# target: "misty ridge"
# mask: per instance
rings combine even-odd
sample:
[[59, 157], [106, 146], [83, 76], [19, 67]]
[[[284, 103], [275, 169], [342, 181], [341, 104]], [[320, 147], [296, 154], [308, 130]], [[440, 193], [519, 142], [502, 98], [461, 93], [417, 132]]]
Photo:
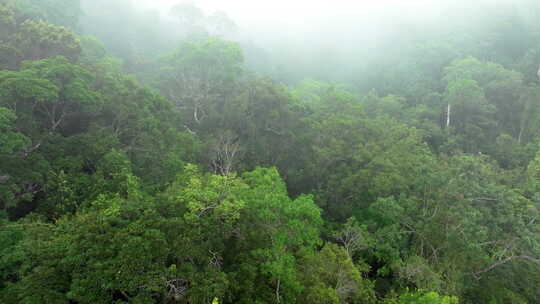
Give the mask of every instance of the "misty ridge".
[[540, 2], [532, 0], [289, 1], [145, 0], [0, 0], [0, 303], [331, 304], [540, 304], [540, 44]]

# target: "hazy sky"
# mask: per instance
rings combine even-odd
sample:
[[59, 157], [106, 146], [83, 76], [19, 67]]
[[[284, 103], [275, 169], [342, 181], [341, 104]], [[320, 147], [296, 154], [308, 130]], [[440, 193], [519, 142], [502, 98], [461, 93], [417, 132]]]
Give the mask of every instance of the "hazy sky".
[[491, 4], [516, 2], [520, 0], [271, 0], [267, 1], [263, 0], [190, 0], [185, 1], [179, 0], [134, 0], [132, 1], [145, 7], [156, 7], [165, 8], [179, 2], [192, 2], [208, 12], [216, 10], [224, 10], [239, 23], [256, 20], [260, 23], [264, 21], [277, 20], [288, 23], [300, 23], [307, 18], [328, 18], [348, 16], [367, 16], [372, 17], [376, 16], [398, 14], [402, 16], [414, 16], [418, 17], [427, 14], [437, 14], [445, 5], [455, 5], [459, 3], [478, 3], [482, 2]]
[[[194, 2], [199, 6], [206, 9], [220, 9], [242, 17], [247, 16], [255, 16], [259, 17], [267, 15], [273, 15], [282, 13], [288, 15], [304, 15], [318, 16], [336, 13], [349, 13], [370, 10], [400, 8], [419, 8], [433, 5], [439, 1], [429, 0], [379, 0], [375, 1], [371, 0], [335, 0], [331, 1], [325, 0], [276, 0], [270, 1], [236, 0], [195, 0], [185, 2]], [[147, 6], [165, 6], [180, 2], [177, 0], [135, 0]]]
[[[516, 3], [524, 0], [266, 0], [130, 0], [137, 6], [144, 8], [157, 8], [167, 15], [172, 5], [183, 2], [191, 2], [208, 14], [219, 10], [226, 12], [239, 27], [238, 41], [252, 41], [258, 46], [280, 58], [290, 57], [294, 58], [293, 62], [300, 62], [315, 58], [337, 59], [342, 58], [361, 57], [361, 54], [374, 54], [389, 46], [385, 42], [388, 34], [396, 31], [405, 34], [416, 29], [436, 30], [436, 27], [448, 24], [458, 24], [453, 18], [462, 18], [466, 20], [474, 17], [477, 10], [485, 4], [504, 10], [509, 7], [501, 4]], [[314, 62], [309, 62], [305, 65], [318, 65]], [[345, 60], [349, 66], [351, 59]], [[453, 12], [452, 17], [447, 14]]]
[[243, 32], [251, 32], [257, 35], [267, 32], [274, 34], [280, 31], [289, 36], [302, 33], [317, 32], [322, 28], [326, 31], [337, 31], [352, 29], [357, 31], [362, 28], [367, 32], [376, 30], [380, 27], [397, 22], [409, 21], [417, 23], [447, 22], [444, 13], [448, 6], [461, 7], [470, 8], [472, 3], [487, 3], [492, 4], [517, 2], [521, 0], [183, 0], [132, 0], [135, 4], [145, 8], [158, 8], [167, 13], [172, 5], [181, 2], [193, 2], [207, 13], [211, 13], [217, 10], [225, 11]]
[[[433, 0], [315, 0], [278, 0], [264, 1], [242, 0], [196, 0], [184, 2], [192, 2], [207, 12], [222, 10], [228, 13], [231, 18], [241, 26], [255, 26], [259, 27], [293, 25], [306, 27], [312, 22], [334, 22], [344, 18], [348, 19], [355, 18], [359, 19], [363, 18], [376, 19], [382, 16], [388, 17], [393, 15], [422, 17], [437, 14], [443, 1]], [[160, 8], [164, 10], [176, 3], [185, 1], [173, 0], [134, 0], [134, 2], [144, 7]], [[457, 2], [463, 0], [455, 0], [449, 2]]]
[[[393, 21], [398, 17], [402, 20], [412, 18], [421, 23], [423, 19], [439, 18], [442, 7], [440, 3], [448, 1], [430, 0], [279, 0], [264, 1], [242, 0], [196, 0], [192, 1], [172, 0], [132, 0], [135, 4], [145, 8], [158, 8], [165, 12], [169, 10], [170, 6], [179, 2], [193, 2], [207, 13], [219, 10], [225, 11], [239, 27], [243, 33], [250, 33], [259, 40], [263, 39], [267, 36], [276, 39], [281, 35], [275, 35], [281, 32], [282, 38], [308, 35], [322, 31], [328, 32], [335, 32], [337, 36], [346, 31], [361, 31], [374, 34], [381, 25]], [[455, 3], [462, 0], [451, 0]], [[263, 35], [270, 32], [272, 35]]]

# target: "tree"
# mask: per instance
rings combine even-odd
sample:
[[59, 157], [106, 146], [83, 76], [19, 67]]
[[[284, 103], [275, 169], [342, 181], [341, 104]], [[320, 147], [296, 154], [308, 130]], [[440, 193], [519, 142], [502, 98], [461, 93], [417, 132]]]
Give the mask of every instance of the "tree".
[[225, 37], [236, 32], [237, 30], [237, 25], [229, 17], [224, 11], [215, 11], [212, 15], [208, 16], [206, 21], [208, 30], [212, 36], [221, 37]]
[[337, 231], [334, 235], [334, 237], [339, 244], [344, 248], [348, 256], [353, 259], [355, 254], [360, 251], [367, 249], [371, 246], [372, 240], [370, 236], [366, 226], [361, 226], [355, 218], [349, 218], [340, 231]]
[[20, 201], [30, 201], [34, 195], [40, 191], [50, 163], [46, 160], [40, 152], [44, 149], [52, 149], [62, 136], [68, 136], [85, 130], [88, 124], [88, 119], [97, 103], [97, 94], [90, 88], [92, 78], [90, 74], [81, 68], [70, 63], [63, 56], [34, 62], [27, 62], [20, 71], [0, 71], [0, 104], [10, 109], [16, 116], [18, 120], [13, 121], [15, 128], [28, 139], [24, 149], [15, 157], [11, 157], [14, 166], [7, 173], [17, 186], [14, 191], [16, 199], [12, 198], [10, 205], [14, 206]]
[[474, 153], [489, 150], [486, 146], [490, 143], [489, 140], [494, 138], [495, 134], [497, 134], [496, 125], [493, 115], [495, 114], [495, 107], [488, 104], [483, 91], [474, 80], [461, 80], [450, 83], [444, 98], [448, 105], [447, 122], [447, 127], [462, 140], [460, 146], [465, 152]]
[[444, 79], [448, 85], [447, 89], [448, 91], [454, 82], [467, 79], [475, 81], [477, 85], [484, 92], [486, 101], [493, 106], [493, 114], [498, 123], [499, 132], [504, 132], [518, 138], [524, 105], [520, 99], [523, 89], [523, 76], [519, 73], [511, 70], [505, 69], [502, 65], [491, 62], [483, 62], [475, 58], [469, 57], [464, 59], [455, 61], [445, 69], [445, 74]]
[[158, 78], [160, 91], [186, 114], [185, 120], [189, 129], [199, 130], [206, 119], [216, 112], [218, 104], [225, 102], [230, 97], [227, 93], [233, 89], [242, 71], [242, 53], [237, 43], [211, 38], [204, 41], [185, 41], [178, 50], [164, 58], [164, 65]]
[[[534, 203], [516, 191], [498, 183], [497, 168], [477, 157], [469, 156], [455, 156], [442, 163], [443, 167], [435, 167], [426, 173], [425, 185], [418, 188], [419, 193], [387, 198], [381, 198], [370, 207], [371, 218], [378, 227], [374, 233], [376, 241], [375, 247], [377, 254], [386, 259], [393, 261], [406, 280], [418, 287], [463, 296], [468, 293], [468, 288], [478, 280], [483, 280], [483, 276], [492, 271], [511, 271], [503, 265], [519, 265], [524, 262], [534, 267], [538, 254], [535, 218], [538, 211]], [[534, 278], [530, 275], [526, 280]], [[444, 184], [446, 187], [435, 186]]]
[[15, 114], [10, 110], [4, 107], [0, 107], [0, 164], [0, 189], [2, 194], [0, 194], [0, 209], [4, 209], [15, 205], [17, 200], [16, 196], [21, 189], [17, 184], [15, 178], [16, 178], [15, 173], [20, 169], [16, 167], [21, 163], [16, 159], [20, 158], [20, 154], [29, 146], [30, 142], [29, 138], [17, 131], [14, 124], [17, 118]]
[[435, 292], [427, 292], [419, 290], [420, 291], [410, 292], [408, 291], [400, 295], [397, 298], [384, 300], [384, 303], [393, 304], [455, 304], [459, 303], [458, 298], [450, 296], [442, 296]]
[[225, 271], [228, 262], [227, 247], [234, 237], [246, 203], [240, 195], [248, 186], [240, 179], [234, 177], [200, 173], [195, 166], [190, 165], [186, 168], [184, 173], [164, 192], [159, 206], [165, 219], [161, 225], [172, 245], [170, 256], [172, 266], [168, 279], [168, 292], [170, 296], [182, 298], [195, 303], [209, 303], [215, 297], [222, 298], [226, 296], [230, 287], [229, 278]]
[[302, 271], [302, 276], [306, 287], [302, 294], [303, 302], [310, 303], [375, 303], [375, 297], [372, 282], [362, 277], [370, 268], [365, 264], [355, 265], [347, 252], [342, 248], [334, 244], [327, 243], [320, 251], [305, 258], [300, 263], [300, 268]]
[[3, 91], [1, 98], [3, 104], [17, 110], [17, 114], [21, 115], [20, 119], [30, 119], [33, 115], [36, 125], [29, 124], [24, 127], [24, 133], [32, 137], [37, 141], [42, 140], [44, 136], [57, 133], [66, 135], [74, 131], [66, 129], [68, 125], [74, 130], [85, 128], [75, 123], [81, 123], [81, 117], [74, 117], [84, 110], [95, 109], [97, 95], [91, 88], [92, 75], [82, 68], [69, 62], [66, 58], [57, 57], [40, 61], [25, 63], [21, 70], [15, 72], [5, 71], [0, 74], [0, 85]]
[[51, 24], [76, 30], [78, 29], [79, 18], [81, 14], [81, 5], [79, 0], [46, 0], [42, 1], [36, 0], [5, 0], [6, 3], [17, 11], [20, 16], [19, 19], [26, 19], [43, 20]]
[[284, 183], [275, 169], [259, 168], [253, 171], [245, 173], [242, 178], [249, 187], [240, 196], [245, 203], [245, 207], [240, 218], [238, 239], [235, 246], [235, 252], [239, 253], [230, 266], [237, 284], [233, 286], [235, 303], [251, 303], [255, 301], [264, 301], [274, 303], [294, 303], [300, 294], [302, 287], [297, 266], [297, 260], [301, 254], [312, 251], [319, 242], [319, 230], [322, 223], [320, 210], [309, 196], [301, 196], [293, 200], [288, 197]]
[[203, 12], [192, 2], [180, 2], [173, 6], [170, 13], [174, 17], [178, 18], [183, 28], [184, 27], [192, 27], [196, 25], [203, 20], [204, 16]]
[[22, 18], [18, 15], [21, 12], [16, 7], [8, 5], [0, 5], [0, 22], [2, 25], [0, 54], [0, 68], [9, 69], [13, 70], [19, 68], [22, 60], [38, 60], [58, 56], [63, 56], [69, 59], [73, 64], [77, 61], [81, 53], [81, 49], [79, 40], [72, 31], [63, 27], [55, 26], [42, 20]]

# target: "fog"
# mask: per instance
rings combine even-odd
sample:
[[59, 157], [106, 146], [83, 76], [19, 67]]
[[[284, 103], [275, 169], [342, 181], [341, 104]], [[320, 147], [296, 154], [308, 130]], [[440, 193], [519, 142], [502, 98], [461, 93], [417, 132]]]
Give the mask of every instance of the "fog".
[[[448, 8], [450, 3], [456, 5], [456, 1], [447, 2], [423, 0], [401, 1], [394, 0], [372, 1], [288, 1], [284, 0], [270, 1], [248, 1], [236, 0], [230, 1], [201, 0], [197, 1], [184, 1], [194, 4], [202, 9], [205, 13], [210, 14], [215, 11], [225, 11], [238, 26], [242, 34], [261, 43], [268, 41], [283, 41], [287, 39], [309, 40], [313, 38], [320, 43], [330, 45], [337, 40], [351, 38], [352, 34], [359, 34], [364, 37], [372, 37], [378, 35], [386, 26], [400, 22], [411, 22], [420, 23], [443, 17], [442, 13]], [[135, 1], [135, 5], [145, 9], [157, 9], [167, 16], [171, 7], [180, 1], [174, 0], [162, 0], [156, 1], [141, 0]], [[321, 32], [332, 35], [332, 40], [321, 39]]]
[[[509, 10], [519, 11], [520, 4], [527, 1], [494, 0], [445, 0], [441, 1], [419, 0], [400, 1], [396, 0], [368, 1], [294, 1], [278, 0], [274, 1], [212, 0], [185, 1], [173, 0], [121, 0], [123, 9], [129, 6], [146, 17], [145, 21], [140, 21], [142, 31], [148, 32], [148, 44], [156, 48], [155, 53], [165, 53], [174, 47], [182, 29], [171, 15], [171, 8], [178, 3], [190, 3], [197, 7], [207, 16], [223, 11], [236, 25], [235, 33], [229, 33], [222, 38], [239, 42], [243, 47], [247, 65], [255, 70], [286, 82], [294, 82], [310, 77], [331, 81], [355, 83], [373, 61], [382, 60], [387, 63], [395, 59], [398, 53], [406, 50], [408, 41], [416, 40], [444, 39], [457, 29], [470, 27], [474, 23], [481, 23], [491, 15], [496, 16]], [[110, 31], [119, 31], [123, 24], [111, 23], [99, 30], [95, 18], [102, 18], [103, 10], [101, 1], [82, 1], [88, 12], [94, 7], [95, 13], [86, 26], [86, 32], [106, 41]], [[123, 34], [142, 39], [140, 34]], [[161, 44], [151, 41], [157, 37], [162, 40]], [[120, 43], [116, 37], [110, 44]], [[115, 52], [118, 57], [125, 50]], [[148, 23], [150, 14], [153, 19]]]
[[[207, 13], [211, 13], [215, 11], [224, 11], [238, 24], [241, 29], [251, 34], [255, 31], [265, 31], [271, 35], [278, 35], [291, 36], [298, 33], [305, 33], [316, 34], [319, 29], [329, 27], [336, 30], [348, 30], [362, 28], [367, 35], [372, 29], [376, 31], [382, 27], [401, 22], [419, 23], [420, 24], [435, 20], [444, 23], [452, 20], [444, 20], [449, 10], [454, 9], [462, 10], [465, 16], [468, 11], [487, 5], [503, 9], [517, 1], [505, 0], [478, 0], [474, 1], [460, 0], [389, 0], [371, 1], [367, 0], [357, 1], [340, 0], [332, 1], [289, 1], [285, 0], [265, 1], [230, 0], [226, 1], [212, 0], [183, 1], [175, 0], [134, 0], [134, 5], [146, 9], [157, 9], [166, 15], [172, 6], [180, 2], [192, 3]], [[337, 31], [335, 33], [338, 37], [345, 34]]]

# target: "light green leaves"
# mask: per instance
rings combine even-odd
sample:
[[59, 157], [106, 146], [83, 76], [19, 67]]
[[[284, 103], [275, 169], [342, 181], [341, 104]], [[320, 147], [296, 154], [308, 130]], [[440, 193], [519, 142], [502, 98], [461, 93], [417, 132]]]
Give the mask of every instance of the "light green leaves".
[[0, 107], [0, 155], [14, 153], [19, 152], [29, 144], [29, 139], [22, 134], [16, 131], [14, 123], [15, 123], [17, 117], [12, 111], [4, 107]]

